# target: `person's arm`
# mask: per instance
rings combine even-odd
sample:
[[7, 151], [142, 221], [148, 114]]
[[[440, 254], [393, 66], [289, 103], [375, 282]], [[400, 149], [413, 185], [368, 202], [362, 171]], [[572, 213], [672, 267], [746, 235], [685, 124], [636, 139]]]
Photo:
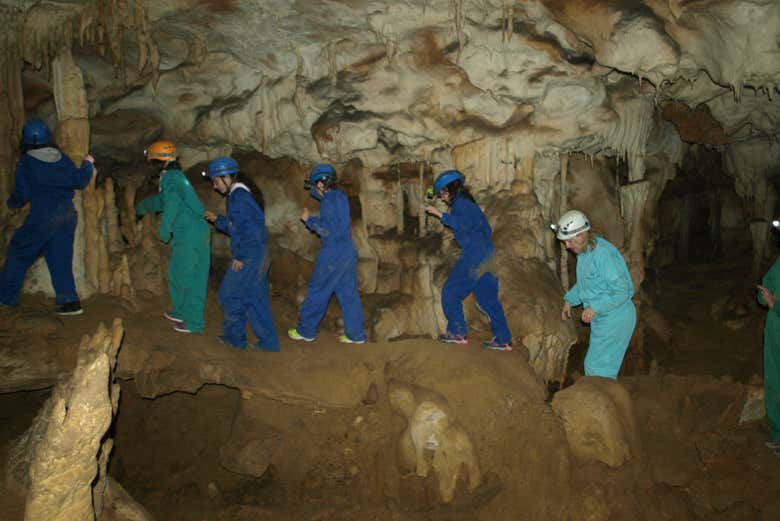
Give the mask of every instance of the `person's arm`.
[[263, 224], [256, 223], [257, 209], [258, 209], [250, 193], [245, 190], [237, 189], [230, 203], [230, 221], [232, 226], [231, 243], [231, 249], [234, 259], [243, 262], [247, 262], [251, 257], [253, 252], [249, 250], [247, 246], [252, 244], [252, 239], [256, 236], [257, 232], [256, 227]]
[[172, 176], [163, 175], [161, 182], [161, 190], [160, 194], [164, 210], [162, 213], [162, 218], [159, 230], [160, 239], [165, 243], [171, 240], [173, 227], [182, 208], [183, 203], [180, 183]]
[[75, 189], [84, 189], [89, 183], [92, 178], [95, 171], [94, 164], [91, 156], [87, 155], [82, 162], [81, 166], [75, 169], [71, 177], [72, 185], [71, 187]]
[[338, 214], [334, 199], [323, 198], [320, 204], [320, 215], [316, 216], [310, 215], [304, 223], [311, 231], [315, 232], [318, 236], [323, 237], [329, 236], [335, 229], [337, 225]]
[[441, 222], [457, 233], [466, 232], [478, 226], [483, 221], [481, 209], [476, 204], [469, 201], [456, 201], [449, 213], [442, 213], [441, 218]]
[[233, 230], [233, 225], [228, 216], [224, 215], [217, 215], [215, 220], [213, 221], [216, 229], [224, 233], [229, 236], [232, 236]]
[[[778, 285], [778, 281], [780, 278], [780, 262], [776, 261], [763, 278], [760, 286], [757, 292], [757, 300], [760, 305], [771, 308], [769, 312], [780, 317], [780, 306], [775, 305], [777, 300]], [[769, 301], [767, 300], [771, 300], [771, 306]], [[766, 297], [764, 296], [766, 292]]]
[[163, 211], [163, 198], [161, 193], [145, 198], [136, 205], [136, 213], [138, 216], [142, 216], [148, 213], [158, 213]]
[[23, 161], [21, 159], [17, 164], [15, 171], [14, 189], [7, 201], [7, 205], [9, 209], [18, 209], [26, 205], [30, 198], [30, 191], [29, 176], [27, 170], [23, 165]]
[[634, 288], [623, 257], [617, 249], [601, 245], [600, 248], [604, 248], [599, 256], [600, 260], [596, 266], [607, 292], [602, 292], [589, 302], [589, 306], [597, 314], [607, 313], [621, 306], [632, 297]]
[[581, 297], [578, 283], [575, 283], [564, 296], [564, 301], [575, 307], [581, 305], [582, 301]]

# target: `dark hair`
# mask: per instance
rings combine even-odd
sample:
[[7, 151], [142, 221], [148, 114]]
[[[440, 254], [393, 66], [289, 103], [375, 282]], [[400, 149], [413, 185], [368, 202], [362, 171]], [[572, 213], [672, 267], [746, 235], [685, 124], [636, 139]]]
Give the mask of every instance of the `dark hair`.
[[24, 154], [31, 150], [46, 148], [50, 147], [60, 149], [54, 142], [43, 144], [25, 144], [23, 141], [20, 145], [21, 154]]
[[152, 162], [160, 164], [162, 170], [172, 170], [174, 169], [183, 170], [178, 158], [165, 162], [158, 159], [152, 159]]
[[243, 172], [238, 172], [232, 176], [234, 182], [240, 182], [246, 186], [249, 190], [253, 198], [260, 208], [264, 211], [265, 209], [263, 191], [248, 177], [244, 178]]
[[459, 180], [455, 180], [447, 185], [445, 188], [450, 196], [452, 203], [459, 196], [465, 197], [471, 201], [475, 203], [475, 200], [469, 189]]

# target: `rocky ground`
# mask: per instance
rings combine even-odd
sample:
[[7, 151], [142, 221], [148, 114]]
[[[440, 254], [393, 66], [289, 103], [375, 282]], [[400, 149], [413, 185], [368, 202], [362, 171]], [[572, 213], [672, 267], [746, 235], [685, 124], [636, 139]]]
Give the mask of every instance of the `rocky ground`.
[[[109, 433], [116, 439], [109, 473], [160, 520], [342, 519], [347, 520], [531, 519], [768, 520], [780, 517], [780, 460], [762, 446], [767, 432], [764, 420], [738, 424], [747, 391], [759, 379], [761, 311], [751, 303], [752, 292], [742, 287], [740, 262], [723, 262], [694, 271], [684, 266], [665, 272], [652, 291], [663, 328], [648, 336], [648, 347], [659, 362], [652, 376], [626, 376], [619, 379], [631, 396], [639, 440], [629, 461], [616, 467], [575, 458], [543, 384], [531, 372], [520, 350], [510, 354], [487, 352], [476, 346], [445, 346], [426, 339], [345, 347], [337, 344], [336, 320], [330, 317], [316, 344], [296, 344], [282, 338], [282, 353], [238, 352], [216, 343], [220, 314], [215, 301], [208, 302], [208, 331], [202, 335], [177, 335], [159, 314], [166, 308], [164, 299], [140, 295], [135, 310], [102, 296], [85, 301], [85, 315], [63, 319], [50, 314], [48, 301], [26, 296], [19, 310], [3, 310], [0, 345], [3, 393], [0, 397], [0, 459], [4, 460], [13, 441], [26, 429], [47, 397], [58, 373], [74, 365], [80, 336], [93, 331], [97, 322], [122, 316], [126, 330], [117, 372], [122, 391], [118, 418]], [[402, 447], [407, 419], [393, 390], [405, 385], [412, 408], [426, 400], [438, 406], [430, 414], [451, 417], [448, 453], [457, 464], [454, 500], [446, 506], [441, 503], [442, 466], [429, 458], [410, 462]], [[23, 499], [11, 487], [0, 496], [0, 519], [23, 519]], [[295, 308], [275, 298], [274, 311], [280, 333], [295, 322]], [[478, 480], [469, 465], [470, 453], [479, 461]], [[431, 467], [421, 478], [420, 461]], [[29, 357], [10, 356], [23, 348]], [[460, 432], [467, 433], [467, 442], [457, 441]]]

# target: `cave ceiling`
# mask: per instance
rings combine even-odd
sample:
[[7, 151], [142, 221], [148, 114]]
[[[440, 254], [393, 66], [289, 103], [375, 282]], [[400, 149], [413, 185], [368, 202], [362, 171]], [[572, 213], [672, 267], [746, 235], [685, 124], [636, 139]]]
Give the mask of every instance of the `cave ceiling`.
[[625, 156], [644, 152], [655, 115], [663, 115], [679, 129], [682, 140], [720, 146], [755, 141], [777, 145], [780, 128], [780, 3], [775, 0], [714, 1], [652, 0], [639, 1], [553, 0], [518, 2], [490, 0], [365, 1], [213, 0], [51, 2], [1, 1], [5, 18], [20, 21], [19, 50], [27, 65], [24, 80], [28, 110], [54, 112], [45, 101], [46, 60], [62, 45], [70, 45], [85, 78], [96, 151], [127, 158], [157, 134], [178, 141], [191, 163], [239, 148], [257, 150], [271, 157], [291, 157], [303, 162], [326, 160], [340, 163], [356, 157], [371, 167], [418, 159], [447, 162], [452, 148], [492, 135], [508, 139], [518, 155], [567, 151]]

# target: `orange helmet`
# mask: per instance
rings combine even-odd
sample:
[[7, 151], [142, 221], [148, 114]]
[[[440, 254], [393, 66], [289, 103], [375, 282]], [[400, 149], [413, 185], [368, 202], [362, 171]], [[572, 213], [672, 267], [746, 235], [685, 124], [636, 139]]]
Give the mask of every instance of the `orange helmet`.
[[176, 146], [170, 141], [163, 140], [152, 143], [144, 152], [147, 161], [157, 160], [165, 162], [176, 158]]

